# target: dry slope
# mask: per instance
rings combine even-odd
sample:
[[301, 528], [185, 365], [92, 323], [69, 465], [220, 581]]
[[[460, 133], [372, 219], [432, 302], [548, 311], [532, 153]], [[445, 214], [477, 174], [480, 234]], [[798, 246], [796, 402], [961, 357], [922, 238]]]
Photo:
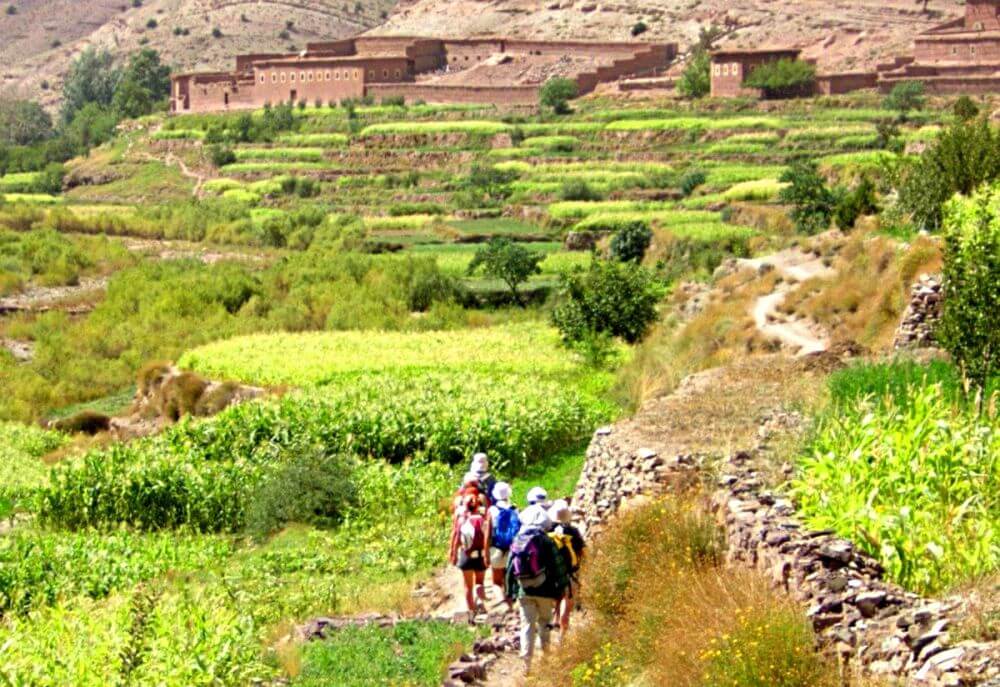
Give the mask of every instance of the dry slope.
[[825, 69], [849, 70], [870, 66], [882, 58], [911, 51], [912, 35], [935, 24], [960, 15], [963, 5], [952, 0], [930, 0], [927, 13], [922, 12], [922, 3], [911, 0], [747, 0], [737, 3], [730, 0], [401, 0], [389, 21], [372, 32], [388, 34], [427, 34], [469, 36], [500, 35], [568, 39], [629, 40], [632, 27], [641, 20], [650, 27], [642, 39], [674, 41], [685, 47], [693, 42], [702, 26], [714, 24], [728, 31], [722, 43], [728, 46], [755, 47], [792, 44], [805, 49], [806, 57], [816, 57]]
[[[108, 49], [122, 58], [146, 45], [159, 51], [168, 62], [183, 70], [230, 68], [233, 54], [244, 52], [269, 52], [303, 48], [307, 41], [352, 36], [377, 24], [394, 5], [396, 0], [143, 0], [137, 4], [131, 0], [0, 0], [0, 90], [17, 92], [52, 104], [57, 98], [62, 78], [71, 60], [88, 45]], [[221, 30], [222, 37], [213, 37], [214, 28]]]

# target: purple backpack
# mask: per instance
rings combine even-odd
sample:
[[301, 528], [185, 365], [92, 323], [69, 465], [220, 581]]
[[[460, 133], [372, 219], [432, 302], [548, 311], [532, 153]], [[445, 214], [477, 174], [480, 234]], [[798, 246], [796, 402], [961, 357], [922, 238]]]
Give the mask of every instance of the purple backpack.
[[516, 537], [511, 547], [512, 567], [514, 575], [524, 590], [531, 590], [540, 588], [546, 583], [546, 571], [542, 559], [543, 553], [539, 544], [538, 537], [546, 535], [539, 530], [532, 530], [520, 534]]

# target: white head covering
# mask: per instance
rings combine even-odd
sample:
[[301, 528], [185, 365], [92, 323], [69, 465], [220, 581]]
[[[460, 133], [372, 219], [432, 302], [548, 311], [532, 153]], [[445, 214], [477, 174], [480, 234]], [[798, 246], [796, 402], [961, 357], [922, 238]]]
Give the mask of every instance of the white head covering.
[[572, 513], [567, 501], [560, 499], [553, 502], [548, 511], [548, 516], [553, 522], [564, 525], [570, 524], [572, 517]]
[[462, 481], [462, 485], [465, 486], [479, 481], [479, 475], [474, 472], [470, 471], [465, 474]]
[[473, 457], [470, 468], [470, 472], [481, 474], [489, 473], [489, 463], [487, 454], [483, 453], [476, 453]]
[[512, 489], [510, 484], [501, 481], [496, 483], [493, 488], [492, 496], [494, 500], [498, 505], [502, 504], [505, 506], [509, 505], [512, 495]]
[[520, 515], [520, 519], [522, 524], [521, 531], [533, 528], [539, 528], [546, 531], [550, 530], [554, 526], [545, 508], [540, 505], [533, 505], [526, 508]]
[[544, 504], [548, 502], [548, 495], [545, 489], [539, 486], [536, 486], [529, 491], [526, 498], [529, 505]]

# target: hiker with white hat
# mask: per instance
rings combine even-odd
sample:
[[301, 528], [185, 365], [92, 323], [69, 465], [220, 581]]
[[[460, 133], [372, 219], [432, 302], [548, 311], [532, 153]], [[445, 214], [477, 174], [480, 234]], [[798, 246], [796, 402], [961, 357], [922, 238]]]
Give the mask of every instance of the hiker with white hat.
[[555, 525], [549, 534], [563, 558], [569, 572], [569, 582], [564, 597], [557, 603], [554, 618], [563, 634], [569, 629], [570, 618], [574, 605], [574, 598], [579, 592], [579, 571], [586, 545], [585, 541], [578, 528], [572, 524], [572, 511], [567, 501], [561, 499], [553, 502], [547, 514]]
[[496, 479], [490, 472], [489, 461], [486, 453], [479, 452], [474, 455], [471, 462], [469, 473], [476, 475], [480, 486], [483, 492], [491, 502], [495, 500], [493, 490], [497, 483]]
[[520, 654], [526, 669], [530, 670], [537, 637], [543, 652], [547, 651], [550, 638], [549, 623], [555, 611], [557, 603], [564, 595], [569, 582], [567, 569], [554, 541], [547, 535], [553, 524], [543, 504], [547, 497], [543, 489], [535, 488], [529, 494], [529, 502], [534, 496], [536, 501], [520, 514], [522, 526], [511, 547], [505, 578], [506, 598], [518, 601], [520, 612]]
[[[493, 489], [494, 505], [489, 508], [489, 519], [492, 531], [490, 554], [490, 562], [493, 585], [499, 589], [504, 597], [504, 579], [510, 548], [521, 527], [521, 522], [517, 508], [512, 502], [513, 490], [507, 482], [497, 482]], [[512, 602], [507, 600], [508, 606], [512, 609]]]
[[527, 493], [526, 499], [529, 506], [539, 505], [543, 507], [548, 507], [548, 495], [545, 489], [539, 486], [536, 486]]

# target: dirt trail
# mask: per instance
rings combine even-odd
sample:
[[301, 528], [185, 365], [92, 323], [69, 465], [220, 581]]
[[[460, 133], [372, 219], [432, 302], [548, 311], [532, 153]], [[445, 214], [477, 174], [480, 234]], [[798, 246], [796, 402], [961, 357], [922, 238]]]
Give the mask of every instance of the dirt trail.
[[799, 357], [827, 350], [830, 345], [829, 334], [813, 323], [784, 314], [779, 310], [788, 294], [796, 284], [814, 278], [828, 277], [835, 272], [824, 264], [821, 259], [797, 249], [789, 249], [764, 258], [739, 260], [739, 267], [756, 269], [760, 272], [774, 270], [783, 278], [773, 292], [757, 299], [750, 310], [757, 328], [763, 335], [781, 342], [783, 346]]

